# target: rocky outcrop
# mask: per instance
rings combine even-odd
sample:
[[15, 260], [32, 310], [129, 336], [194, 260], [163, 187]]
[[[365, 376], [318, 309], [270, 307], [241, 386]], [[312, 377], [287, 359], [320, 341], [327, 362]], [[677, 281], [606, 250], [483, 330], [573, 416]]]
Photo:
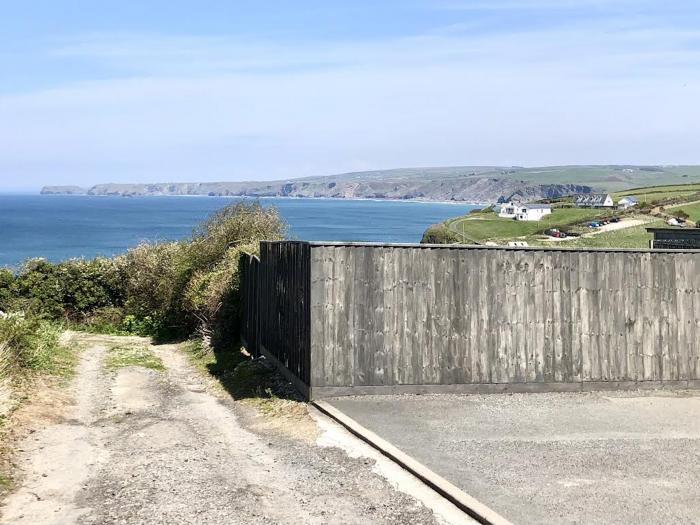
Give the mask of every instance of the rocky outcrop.
[[41, 195], [84, 195], [88, 193], [87, 189], [77, 186], [45, 186], [41, 191]]

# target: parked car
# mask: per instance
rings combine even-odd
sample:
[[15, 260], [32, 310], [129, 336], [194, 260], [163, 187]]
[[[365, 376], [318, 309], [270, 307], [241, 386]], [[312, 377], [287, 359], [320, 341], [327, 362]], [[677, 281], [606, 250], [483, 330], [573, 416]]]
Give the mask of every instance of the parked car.
[[545, 235], [556, 238], [566, 238], [567, 234], [555, 228], [550, 229], [544, 231]]
[[588, 225], [590, 229], [591, 228], [598, 228], [600, 227], [600, 223], [595, 221], [593, 222], [592, 222]]
[[612, 217], [610, 220], [611, 223], [618, 223], [620, 222], [620, 218], [618, 217]]

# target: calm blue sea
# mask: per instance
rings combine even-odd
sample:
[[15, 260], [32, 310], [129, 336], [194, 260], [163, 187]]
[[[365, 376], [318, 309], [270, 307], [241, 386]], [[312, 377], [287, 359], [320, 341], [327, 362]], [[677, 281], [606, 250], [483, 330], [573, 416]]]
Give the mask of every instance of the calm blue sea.
[[[55, 261], [73, 257], [90, 257], [120, 253], [143, 240], [173, 240], [188, 236], [195, 225], [212, 213], [236, 199], [212, 197], [142, 197], [132, 198], [110, 197], [16, 195], [0, 195], [0, 266], [15, 266], [30, 257], [42, 257]], [[458, 204], [386, 201], [308, 199], [262, 199], [263, 205], [275, 205], [288, 222], [293, 238], [304, 240], [368, 241], [387, 242], [418, 242], [427, 226], [453, 216], [465, 213], [474, 206]]]

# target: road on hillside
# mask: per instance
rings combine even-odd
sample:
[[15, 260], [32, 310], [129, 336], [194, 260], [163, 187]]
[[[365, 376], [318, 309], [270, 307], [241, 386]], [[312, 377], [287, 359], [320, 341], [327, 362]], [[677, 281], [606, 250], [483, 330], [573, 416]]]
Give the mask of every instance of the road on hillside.
[[[0, 521], [3, 525], [216, 524], [368, 524], [439, 524], [435, 514], [415, 498], [393, 488], [393, 483], [378, 474], [376, 461], [360, 454], [350, 457], [337, 447], [317, 445], [321, 433], [316, 422], [308, 416], [288, 422], [270, 422], [255, 410], [216, 392], [210, 379], [192, 368], [186, 356], [174, 347], [152, 347], [151, 351], [163, 361], [164, 372], [135, 366], [108, 371], [103, 364], [109, 347], [124, 343], [124, 338], [78, 336], [86, 346], [72, 388], [75, 404], [66, 408], [63, 420], [38, 429], [18, 445], [18, 461], [25, 477], [18, 490], [6, 500]], [[398, 475], [396, 483], [407, 485]]]

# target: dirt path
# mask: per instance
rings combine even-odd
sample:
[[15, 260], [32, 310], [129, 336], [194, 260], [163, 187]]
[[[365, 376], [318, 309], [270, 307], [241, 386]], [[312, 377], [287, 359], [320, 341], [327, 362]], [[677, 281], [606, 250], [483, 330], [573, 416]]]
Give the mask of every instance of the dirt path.
[[615, 223], [610, 223], [603, 225], [596, 229], [588, 233], [583, 234], [582, 237], [591, 237], [602, 233], [619, 230], [630, 228], [642, 225], [652, 221], [641, 219], [624, 219], [619, 222]]
[[[25, 482], [6, 500], [0, 524], [56, 525], [277, 523], [284, 524], [366, 523], [379, 524], [430, 524], [464, 520], [448, 508], [398, 473], [391, 483], [376, 473], [378, 462], [361, 453], [349, 455], [338, 446], [354, 447], [337, 439], [328, 446], [318, 446], [317, 441], [330, 440], [328, 431], [321, 433], [312, 418], [296, 421], [291, 425], [269, 422], [254, 410], [214, 393], [209, 379], [192, 369], [186, 357], [175, 347], [152, 347], [167, 368], [163, 372], [132, 366], [114, 371], [104, 370], [104, 359], [109, 347], [122, 341], [114, 338], [90, 338], [71, 389], [75, 401], [63, 421], [34, 432], [18, 448]], [[413, 497], [394, 489], [397, 485], [438, 509], [438, 515]]]

